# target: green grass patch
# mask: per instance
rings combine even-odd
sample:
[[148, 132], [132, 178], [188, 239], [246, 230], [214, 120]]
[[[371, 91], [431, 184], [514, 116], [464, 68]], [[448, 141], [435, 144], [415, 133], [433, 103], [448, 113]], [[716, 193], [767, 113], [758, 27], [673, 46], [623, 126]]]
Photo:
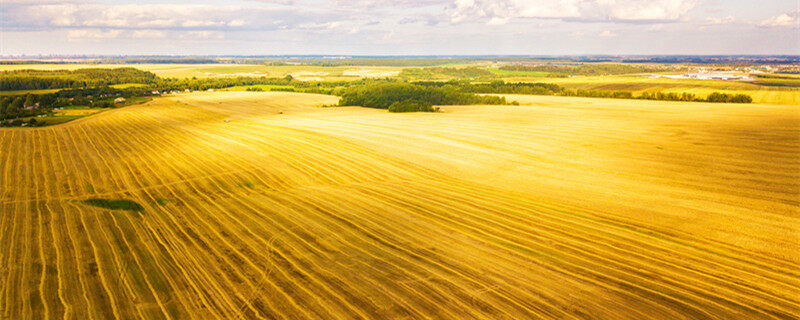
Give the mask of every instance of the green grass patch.
[[44, 123], [43, 126], [46, 126], [59, 124], [68, 122], [77, 119], [85, 117], [86, 116], [79, 116], [75, 115], [77, 116], [48, 116], [37, 119], [37, 121], [40, 121]]
[[138, 87], [144, 87], [148, 86], [146, 84], [132, 83], [125, 83], [123, 84], [119, 84], [111, 85], [110, 87], [117, 89], [135, 88]]
[[137, 203], [131, 200], [123, 199], [106, 199], [94, 198], [81, 201], [85, 204], [92, 206], [113, 210], [122, 210], [139, 212], [144, 210], [144, 207]]
[[158, 198], [157, 200], [156, 198], [156, 203], [160, 205], [165, 205], [170, 202], [166, 199], [162, 198]]
[[68, 106], [60, 107], [64, 110], [89, 110], [100, 109], [98, 108], [94, 108], [89, 106], [85, 106]]
[[33, 94], [43, 94], [54, 93], [62, 89], [40, 89], [38, 90], [8, 90], [0, 91], [0, 96], [11, 96]]
[[55, 125], [68, 122], [77, 119], [85, 117], [84, 115], [55, 115], [51, 116], [35, 117], [30, 117], [18, 118], [25, 123], [31, 119], [35, 119], [38, 123], [38, 127], [46, 126]]

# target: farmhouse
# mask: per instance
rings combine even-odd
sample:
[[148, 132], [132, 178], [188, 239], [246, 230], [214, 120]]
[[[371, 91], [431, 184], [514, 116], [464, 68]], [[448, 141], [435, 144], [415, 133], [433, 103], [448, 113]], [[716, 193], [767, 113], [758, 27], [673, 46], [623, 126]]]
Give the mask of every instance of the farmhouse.
[[127, 100], [126, 99], [122, 97], [119, 97], [114, 100], [115, 105], [116, 104], [123, 103]]

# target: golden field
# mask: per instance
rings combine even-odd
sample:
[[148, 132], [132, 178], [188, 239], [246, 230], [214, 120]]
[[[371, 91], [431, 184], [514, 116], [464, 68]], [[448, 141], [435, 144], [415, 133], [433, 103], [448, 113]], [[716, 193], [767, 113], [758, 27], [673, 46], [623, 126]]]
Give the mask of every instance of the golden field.
[[[660, 92], [691, 93], [703, 98], [714, 92], [730, 94], [745, 94], [752, 97], [754, 103], [771, 104], [800, 105], [800, 88], [794, 87], [766, 86], [748, 82], [739, 81], [653, 78], [649, 75], [644, 75], [580, 76], [565, 78], [535, 77], [514, 77], [506, 78], [506, 82], [538, 82], [553, 83], [566, 88], [573, 89], [618, 91], [628, 91], [638, 95], [644, 92]], [[784, 77], [790, 76], [780, 74]]]
[[[355, 107], [318, 108], [336, 102], [337, 97], [283, 93], [216, 92], [175, 95], [49, 127], [0, 130], [0, 319], [352, 319], [356, 318], [631, 319], [793, 319], [800, 315], [800, 107], [788, 105], [740, 105], [530, 96], [514, 96], [523, 106], [444, 106], [444, 112], [400, 114]], [[144, 207], [141, 211], [109, 210], [83, 204], [89, 198], [131, 200]]]
[[251, 77], [282, 77], [290, 75], [299, 80], [355, 80], [363, 78], [396, 76], [402, 68], [398, 67], [368, 66], [337, 66], [333, 67], [306, 65], [294, 65], [274, 66], [262, 64], [89, 64], [71, 63], [69, 64], [0, 64], [0, 71], [7, 71], [27, 69], [40, 70], [73, 70], [85, 68], [120, 68], [129, 67], [151, 72], [160, 77], [173, 78], [187, 78], [234, 77], [238, 76]]
[[[25, 69], [44, 70], [74, 70], [84, 68], [118, 68], [129, 67], [151, 72], [160, 77], [171, 78], [185, 78], [246, 77], [267, 77], [280, 78], [290, 75], [300, 81], [337, 81], [358, 80], [364, 78], [390, 78], [398, 76], [405, 67], [369, 66], [332, 66], [292, 65], [274, 66], [262, 64], [117, 64], [100, 64], [70, 63], [66, 64], [0, 64], [0, 72]], [[535, 72], [525, 76], [516, 76], [512, 74], [498, 73], [505, 82], [539, 82], [556, 84], [565, 88], [574, 89], [618, 91], [629, 91], [637, 95], [647, 92], [660, 92], [691, 93], [703, 98], [714, 92], [730, 94], [745, 94], [752, 97], [754, 103], [771, 104], [800, 105], [800, 88], [792, 87], [768, 86], [739, 81], [652, 78], [650, 74], [597, 76], [577, 76], [565, 78], [544, 77]], [[0, 95], [40, 94], [53, 93], [58, 89], [3, 91]], [[120, 88], [138, 86], [137, 84], [119, 84], [111, 87]], [[233, 87], [226, 90], [245, 90], [241, 87]], [[461, 65], [457, 64], [450, 67], [465, 67], [474, 65]], [[783, 78], [792, 75], [781, 74]], [[432, 80], [427, 78], [414, 80]]]

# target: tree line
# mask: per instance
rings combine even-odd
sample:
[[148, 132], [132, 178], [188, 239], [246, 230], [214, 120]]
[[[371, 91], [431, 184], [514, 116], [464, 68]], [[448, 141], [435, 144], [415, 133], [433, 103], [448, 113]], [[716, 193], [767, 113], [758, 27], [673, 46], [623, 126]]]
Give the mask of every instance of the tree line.
[[479, 82], [475, 83], [464, 80], [452, 80], [447, 82], [435, 81], [427, 81], [413, 82], [416, 84], [424, 86], [445, 87], [453, 87], [460, 91], [472, 93], [491, 93], [514, 94], [549, 95], [554, 95], [565, 90], [558, 85], [547, 83], [530, 83], [522, 82], [512, 83], [501, 80], [496, 80], [486, 83]]
[[632, 92], [624, 91], [590, 90], [579, 89], [577, 90], [563, 90], [560, 95], [567, 96], [606, 98], [631, 99], [656, 100], [669, 101], [698, 102], [723, 103], [752, 103], [752, 97], [744, 94], [729, 94], [717, 92], [713, 92], [705, 98], [699, 97], [694, 94], [685, 92], [681, 93], [669, 92], [670, 93], [656, 92], [644, 92], [635, 97]]
[[445, 77], [462, 78], [485, 78], [496, 77], [493, 73], [483, 68], [475, 67], [453, 68], [455, 67], [428, 67], [424, 68], [411, 68], [403, 69], [399, 75], [400, 77], [409, 78], [429, 78]]
[[611, 75], [639, 73], [644, 73], [662, 71], [662, 69], [646, 66], [623, 64], [616, 64], [599, 63], [595, 64], [565, 65], [527, 65], [517, 64], [501, 66], [499, 69], [509, 71], [519, 71], [542, 72], [558, 75]]
[[361, 106], [370, 108], [387, 109], [394, 112], [425, 111], [436, 111], [433, 105], [504, 104], [508, 104], [505, 98], [494, 96], [482, 96], [471, 93], [462, 92], [451, 86], [438, 87], [434, 86], [425, 86], [402, 82], [386, 82], [381, 83], [361, 85], [346, 88], [343, 93], [339, 102], [339, 106]]
[[133, 68], [117, 68], [113, 69], [103, 68], [84, 68], [86, 69], [66, 70], [19, 70], [3, 71], [0, 75], [0, 90], [28, 90], [51, 89], [76, 88], [92, 87], [131, 83], [142, 84], [155, 84], [158, 78], [154, 73]]
[[751, 103], [752, 99], [749, 95], [741, 94], [730, 94], [714, 92], [705, 98], [699, 97], [691, 93], [682, 93], [644, 92], [637, 96], [629, 91], [594, 90], [576, 89], [568, 89], [552, 83], [508, 83], [501, 80], [497, 80], [486, 83], [474, 83], [467, 81], [452, 80], [445, 82], [427, 81], [414, 83], [422, 86], [443, 87], [449, 87], [460, 92], [477, 93], [512, 94], [551, 95], [603, 98], [632, 99], [675, 101], [725, 103]]

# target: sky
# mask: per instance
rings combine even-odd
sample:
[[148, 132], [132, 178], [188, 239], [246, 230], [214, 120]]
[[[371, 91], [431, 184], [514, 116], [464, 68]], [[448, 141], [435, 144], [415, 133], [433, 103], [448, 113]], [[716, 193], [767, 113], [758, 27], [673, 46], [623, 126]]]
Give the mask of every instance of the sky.
[[613, 55], [710, 54], [800, 54], [800, 0], [210, 0], [187, 2], [156, 0], [122, 1], [40, 0], [0, 0], [0, 55], [291, 55], [310, 54], [333, 55], [578, 55], [601, 54]]

